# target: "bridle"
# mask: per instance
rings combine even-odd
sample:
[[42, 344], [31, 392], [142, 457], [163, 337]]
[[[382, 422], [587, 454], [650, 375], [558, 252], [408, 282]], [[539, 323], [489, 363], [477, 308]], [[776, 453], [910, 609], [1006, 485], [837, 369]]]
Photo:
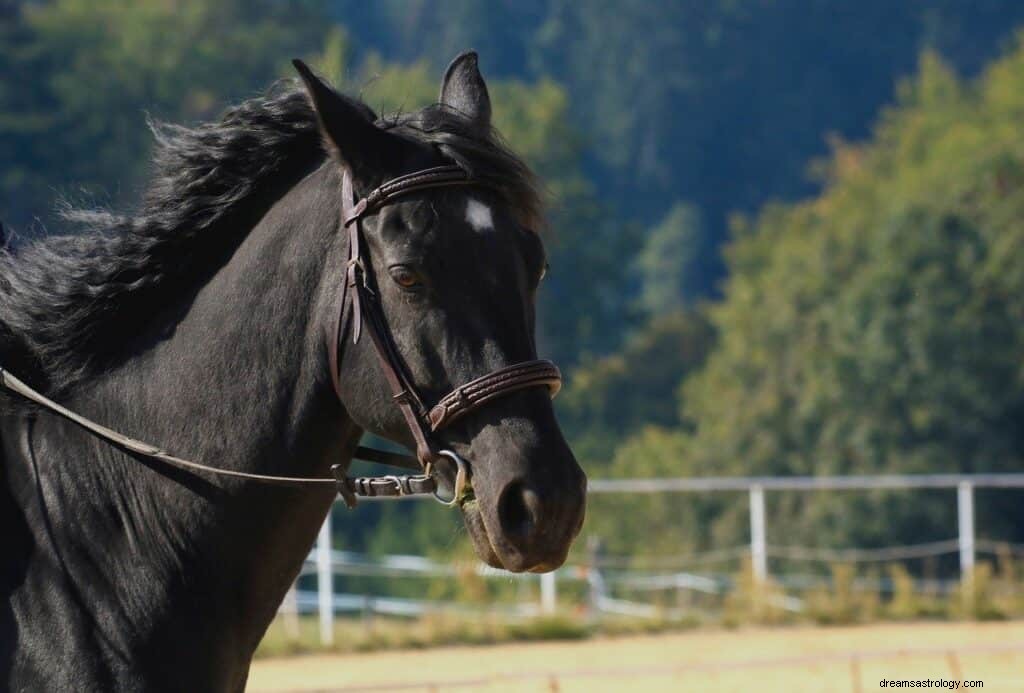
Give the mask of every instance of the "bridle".
[[[359, 497], [398, 497], [414, 495], [431, 495], [446, 505], [458, 505], [471, 495], [469, 465], [453, 451], [441, 448], [434, 435], [455, 421], [494, 400], [525, 389], [546, 387], [554, 398], [562, 385], [558, 367], [550, 360], [530, 360], [506, 366], [455, 388], [428, 409], [413, 382], [388, 328], [377, 295], [369, 288], [366, 268], [369, 260], [362, 236], [362, 219], [404, 196], [441, 187], [482, 185], [457, 165], [443, 165], [392, 178], [357, 201], [349, 169], [343, 168], [341, 228], [347, 231], [349, 254], [335, 317], [327, 335], [331, 383], [340, 399], [342, 395], [339, 370], [342, 342], [347, 324], [351, 327], [353, 344], [358, 343], [364, 330], [369, 333], [382, 371], [415, 443], [415, 457], [361, 446], [356, 448], [354, 458], [421, 472], [404, 476], [348, 477], [346, 464], [332, 465], [333, 478], [313, 478], [264, 475], [219, 468], [180, 458], [83, 417], [39, 393], [0, 366], [0, 385], [129, 453], [191, 471], [292, 487], [333, 485], [349, 509], [355, 506]], [[450, 493], [440, 492], [436, 470], [446, 459], [455, 465], [455, 475]]]
[[[561, 386], [561, 375], [555, 364], [547, 360], [531, 360], [504, 367], [456, 388], [428, 410], [410, 377], [387, 327], [377, 295], [367, 286], [367, 257], [362, 236], [362, 219], [404, 196], [434, 188], [478, 185], [463, 169], [453, 164], [421, 170], [392, 179], [356, 201], [352, 176], [347, 166], [343, 171], [342, 190], [342, 226], [347, 230], [349, 253], [337, 317], [329, 338], [331, 378], [340, 399], [342, 392], [339, 376], [339, 358], [346, 317], [351, 325], [353, 345], [361, 339], [364, 322], [370, 336], [382, 371], [415, 442], [416, 457], [426, 479], [433, 479], [432, 471], [437, 462], [446, 457], [455, 463], [457, 472], [454, 502], [465, 492], [457, 479], [469, 480], [465, 463], [455, 452], [440, 449], [433, 437], [435, 433], [494, 399], [528, 388], [548, 387], [553, 397]], [[405, 495], [408, 489], [392, 477], [390, 486], [377, 483], [379, 491]], [[347, 503], [355, 501], [340, 490]], [[339, 489], [347, 486], [339, 479]]]

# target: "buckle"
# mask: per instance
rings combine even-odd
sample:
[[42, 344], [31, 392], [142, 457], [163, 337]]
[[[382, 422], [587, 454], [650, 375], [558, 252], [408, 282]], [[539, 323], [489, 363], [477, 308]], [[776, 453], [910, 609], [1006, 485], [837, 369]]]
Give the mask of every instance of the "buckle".
[[399, 497], [402, 497], [412, 495], [412, 491], [409, 485], [409, 476], [387, 475], [379, 478], [392, 482], [394, 484]]
[[368, 203], [366, 198], [361, 198], [350, 211], [345, 219], [344, 226], [347, 227], [356, 222], [366, 213], [367, 209]]

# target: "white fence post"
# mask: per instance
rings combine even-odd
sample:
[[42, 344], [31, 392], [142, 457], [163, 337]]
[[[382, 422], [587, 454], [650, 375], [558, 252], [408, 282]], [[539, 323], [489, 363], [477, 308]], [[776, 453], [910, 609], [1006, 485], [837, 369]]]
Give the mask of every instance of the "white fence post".
[[543, 614], [550, 615], [555, 613], [557, 606], [557, 596], [556, 575], [555, 571], [540, 574], [541, 594], [541, 609]]
[[320, 640], [321, 644], [327, 646], [333, 645], [334, 639], [333, 578], [331, 550], [332, 546], [331, 512], [328, 512], [318, 537], [316, 554]]
[[961, 481], [958, 485], [958, 515], [960, 568], [962, 580], [969, 578], [975, 565], [975, 538], [973, 500], [973, 483], [969, 481]]
[[767, 577], [767, 565], [765, 519], [764, 490], [761, 485], [752, 485], [749, 490], [752, 564], [754, 578], [758, 582], [764, 582]]

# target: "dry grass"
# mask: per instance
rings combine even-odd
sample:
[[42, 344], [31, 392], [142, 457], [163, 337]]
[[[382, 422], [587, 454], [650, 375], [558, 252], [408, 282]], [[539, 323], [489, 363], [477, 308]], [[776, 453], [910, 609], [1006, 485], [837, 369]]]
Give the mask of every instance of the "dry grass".
[[578, 691], [690, 691], [789, 693], [878, 691], [881, 678], [953, 678], [982, 679], [985, 691], [1024, 691], [1024, 622], [1003, 623], [924, 623], [816, 628], [812, 627], [754, 628], [735, 630], [699, 630], [682, 634], [593, 639], [589, 641], [444, 648], [349, 655], [322, 655], [260, 660], [253, 664], [249, 691], [377, 690]]
[[585, 639], [592, 633], [581, 619], [563, 616], [543, 617], [511, 623], [496, 615], [473, 618], [462, 615], [435, 614], [413, 620], [378, 616], [368, 621], [356, 618], [337, 618], [334, 624], [334, 645], [326, 648], [320, 644], [319, 623], [317, 617], [305, 616], [298, 619], [298, 634], [289, 636], [281, 618], [275, 619], [257, 650], [257, 658], [323, 653], [327, 649], [335, 654], [360, 653], [383, 650], [416, 649], [456, 645], [491, 645], [504, 642]]

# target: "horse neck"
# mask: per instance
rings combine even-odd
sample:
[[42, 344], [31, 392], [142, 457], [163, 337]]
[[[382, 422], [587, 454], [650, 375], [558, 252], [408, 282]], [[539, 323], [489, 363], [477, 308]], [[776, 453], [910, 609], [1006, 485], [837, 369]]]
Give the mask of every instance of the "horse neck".
[[[336, 201], [321, 169], [279, 201], [241, 243], [231, 260], [194, 294], [169, 310], [163, 330], [140, 355], [80, 388], [69, 405], [111, 427], [184, 457], [215, 466], [258, 473], [297, 476], [328, 476], [330, 464], [349, 457], [360, 435], [335, 399], [326, 379], [321, 320], [332, 292], [321, 290], [322, 283], [332, 282], [336, 243], [330, 243], [338, 218]], [[74, 548], [62, 560], [73, 583], [87, 593], [81, 603], [115, 606], [112, 638], [122, 638], [134, 661], [147, 659], [146, 647], [156, 657], [168, 639], [188, 638], [214, 668], [241, 654], [244, 666], [304, 559], [333, 498], [333, 492], [283, 488], [193, 475], [133, 459], [51, 417], [40, 415], [33, 435], [39, 477], [56, 545]]]

